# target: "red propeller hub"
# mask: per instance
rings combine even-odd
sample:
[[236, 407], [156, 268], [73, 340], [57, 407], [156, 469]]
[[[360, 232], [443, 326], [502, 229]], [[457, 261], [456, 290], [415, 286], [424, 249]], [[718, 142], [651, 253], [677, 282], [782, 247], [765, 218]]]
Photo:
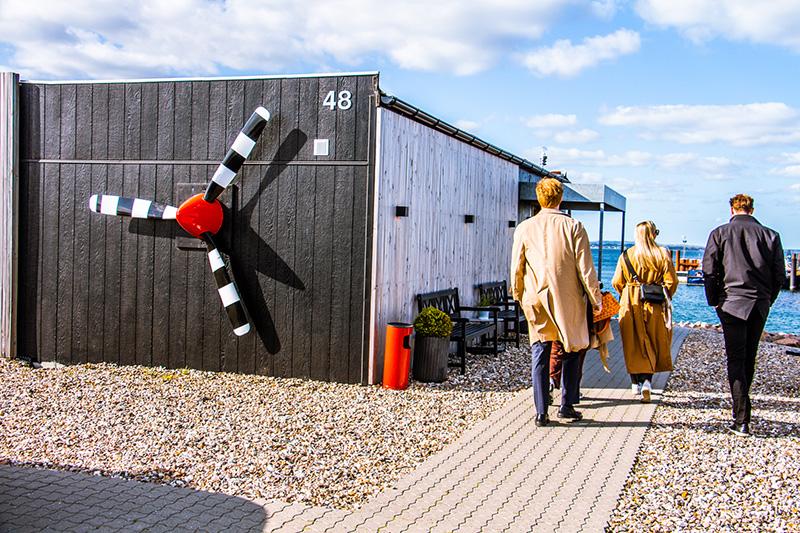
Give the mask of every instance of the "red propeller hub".
[[176, 220], [181, 227], [194, 237], [199, 237], [204, 233], [216, 234], [222, 226], [223, 220], [223, 208], [218, 200], [208, 202], [203, 199], [204, 195], [202, 192], [189, 198], [179, 206], [176, 216]]

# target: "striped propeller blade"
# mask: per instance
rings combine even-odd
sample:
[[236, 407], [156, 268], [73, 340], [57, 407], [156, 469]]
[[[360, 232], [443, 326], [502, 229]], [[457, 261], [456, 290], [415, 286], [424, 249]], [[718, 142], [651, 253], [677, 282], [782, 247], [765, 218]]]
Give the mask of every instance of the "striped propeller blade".
[[137, 198], [129, 198], [112, 195], [95, 195], [90, 196], [89, 203], [90, 210], [97, 213], [109, 215], [124, 216], [143, 219], [176, 219], [177, 208], [175, 207]]
[[269, 111], [259, 106], [247, 121], [219, 166], [208, 185], [204, 197], [205, 201], [212, 202], [229, 186], [250, 154], [270, 117]]
[[208, 257], [222, 303], [232, 325], [234, 333], [238, 336], [242, 336], [248, 333], [251, 328], [239, 291], [215, 242], [210, 233], [205, 233], [201, 236], [206, 244], [208, 251]]

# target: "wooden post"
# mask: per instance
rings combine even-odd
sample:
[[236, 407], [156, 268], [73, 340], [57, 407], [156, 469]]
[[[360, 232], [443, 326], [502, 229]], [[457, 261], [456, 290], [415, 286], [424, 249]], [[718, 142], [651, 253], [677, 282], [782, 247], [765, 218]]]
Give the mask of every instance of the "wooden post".
[[798, 253], [792, 253], [791, 260], [790, 284], [789, 290], [793, 292], [797, 290], [797, 277], [798, 257]]
[[17, 317], [17, 293], [18, 235], [18, 175], [19, 169], [18, 156], [19, 150], [18, 139], [19, 117], [18, 105], [19, 101], [19, 75], [11, 72], [0, 72], [0, 352], [4, 357], [17, 357], [16, 321]]
[[676, 271], [680, 270], [681, 256], [681, 251], [676, 249], [675, 254], [675, 267]]

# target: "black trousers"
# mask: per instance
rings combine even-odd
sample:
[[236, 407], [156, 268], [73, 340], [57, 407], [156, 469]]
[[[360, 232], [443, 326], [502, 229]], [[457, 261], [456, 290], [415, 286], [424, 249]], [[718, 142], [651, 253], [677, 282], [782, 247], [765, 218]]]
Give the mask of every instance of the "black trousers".
[[743, 320], [718, 309], [716, 310], [722, 325], [727, 357], [727, 368], [729, 384], [733, 403], [734, 420], [736, 424], [750, 423], [751, 414], [751, 403], [749, 393], [754, 376], [757, 350], [767, 317], [754, 308], [747, 320]]
[[648, 380], [652, 381], [653, 374], [647, 374], [642, 373], [638, 374], [630, 374], [632, 384], [642, 384]]

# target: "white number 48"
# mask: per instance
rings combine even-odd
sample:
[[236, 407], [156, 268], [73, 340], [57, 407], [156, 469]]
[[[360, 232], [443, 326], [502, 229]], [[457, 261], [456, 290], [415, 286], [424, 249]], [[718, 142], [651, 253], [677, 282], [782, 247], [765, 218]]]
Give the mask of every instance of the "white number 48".
[[338, 93], [338, 100], [335, 91], [329, 91], [324, 100], [322, 106], [327, 107], [331, 110], [333, 110], [337, 108], [341, 110], [348, 110], [352, 105], [352, 95], [350, 91], [345, 90]]

